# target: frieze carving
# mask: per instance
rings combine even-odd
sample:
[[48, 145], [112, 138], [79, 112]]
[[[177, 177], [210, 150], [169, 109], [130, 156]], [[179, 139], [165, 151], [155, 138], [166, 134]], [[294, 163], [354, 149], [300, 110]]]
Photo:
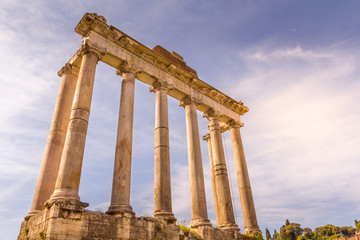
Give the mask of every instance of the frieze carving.
[[[156, 46], [153, 50], [150, 49], [128, 36], [124, 33], [112, 26], [108, 26], [105, 20], [100, 16], [92, 14], [86, 14], [75, 29], [75, 31], [85, 37], [89, 31], [92, 30], [100, 34], [104, 37], [113, 42], [142, 59], [181, 81], [205, 95], [217, 101], [238, 114], [242, 115], [249, 110], [241, 101], [237, 102], [219, 91], [210, 86], [206, 86], [202, 80], [198, 79], [196, 71], [186, 65], [186, 63], [169, 52], [160, 46]], [[163, 58], [164, 60], [158, 59]]]

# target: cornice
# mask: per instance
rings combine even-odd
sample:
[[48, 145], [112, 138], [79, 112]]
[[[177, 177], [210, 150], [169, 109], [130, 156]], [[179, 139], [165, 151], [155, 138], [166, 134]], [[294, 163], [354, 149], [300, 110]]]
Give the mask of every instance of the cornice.
[[201, 93], [208, 96], [218, 102], [237, 113], [243, 115], [250, 110], [240, 101], [235, 100], [206, 83], [198, 78], [192, 73], [181, 67], [176, 65], [154, 51], [150, 49], [116, 28], [116, 27], [107, 25], [106, 19], [96, 14], [86, 13], [76, 27], [75, 32], [85, 37], [90, 31], [94, 31], [104, 37], [122, 47], [126, 50], [132, 53], [138, 57], [152, 64], [167, 73], [200, 92]]

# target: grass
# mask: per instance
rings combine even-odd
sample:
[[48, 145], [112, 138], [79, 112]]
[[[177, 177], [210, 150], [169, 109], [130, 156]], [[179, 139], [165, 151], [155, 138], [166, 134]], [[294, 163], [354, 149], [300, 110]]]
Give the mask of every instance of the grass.
[[189, 233], [193, 235], [197, 240], [201, 240], [201, 239], [198, 233], [194, 230], [193, 230], [190, 228], [188, 223], [184, 220], [183, 221], [177, 222], [177, 225], [181, 228], [179, 229], [183, 230], [186, 236], [189, 237]]

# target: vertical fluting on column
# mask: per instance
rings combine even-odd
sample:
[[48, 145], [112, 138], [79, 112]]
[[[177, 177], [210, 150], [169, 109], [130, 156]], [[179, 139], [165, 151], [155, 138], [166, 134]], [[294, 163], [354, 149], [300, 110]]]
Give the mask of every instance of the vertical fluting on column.
[[167, 94], [171, 86], [165, 82], [157, 81], [150, 87], [150, 91], [155, 92], [156, 96], [155, 109], [155, 147], [154, 178], [154, 217], [162, 218], [169, 223], [174, 223], [176, 220], [172, 211], [170, 165], [169, 142], [168, 113]]
[[261, 232], [258, 226], [255, 208], [252, 193], [250, 181], [248, 173], [246, 161], [242, 141], [240, 131], [241, 124], [236, 122], [233, 120], [228, 123], [230, 131], [233, 149], [235, 165], [236, 169], [239, 191], [242, 210], [244, 223], [244, 234], [256, 234]]
[[50, 197], [54, 190], [59, 168], [62, 153], [63, 149], [70, 116], [72, 101], [73, 101], [78, 74], [79, 69], [71, 64], [67, 63], [65, 65], [58, 73], [61, 78], [60, 87], [58, 93], [54, 111], [50, 129], [43, 157], [34, 194], [33, 200], [29, 214], [24, 219], [28, 219], [40, 211], [43, 207], [45, 203]]
[[207, 135], [203, 136], [203, 140], [206, 140], [208, 145], [208, 149], [210, 164], [211, 178], [213, 194], [214, 204], [216, 220], [217, 226], [220, 226], [219, 208], [218, 203], [216, 187], [215, 180], [214, 167], [214, 163], [213, 159], [211, 141], [210, 134], [205, 134]]
[[211, 225], [208, 218], [205, 189], [202, 162], [200, 142], [197, 114], [196, 103], [188, 96], [178, 103], [185, 108], [187, 137], [188, 159], [189, 176], [190, 186], [191, 205], [191, 209], [192, 219], [189, 225], [194, 228], [200, 226]]
[[114, 214], [128, 212], [134, 215], [134, 213], [130, 204], [130, 193], [131, 171], [132, 142], [133, 132], [133, 122], [134, 102], [135, 80], [135, 72], [133, 69], [123, 69], [117, 70], [117, 74], [122, 76], [122, 82], [120, 104], [118, 122], [118, 128], [116, 144], [113, 178], [111, 203], [107, 213]]
[[232, 202], [226, 164], [224, 152], [220, 127], [219, 116], [214, 110], [210, 109], [203, 115], [209, 119], [209, 129], [211, 141], [213, 159], [216, 190], [217, 197], [219, 210], [219, 217], [220, 223], [219, 228], [224, 229], [232, 229], [237, 230], [238, 226], [236, 225], [235, 220]]
[[97, 50], [84, 45], [81, 50], [82, 58], [76, 89], [75, 96], [73, 103], [63, 152], [61, 160], [60, 167], [56, 183], [55, 190], [50, 199], [49, 203], [59, 200], [75, 200], [74, 203], [80, 203], [78, 193], [80, 181], [82, 163], [86, 137], [89, 116], [91, 103], [94, 80], [96, 65], [102, 54]]

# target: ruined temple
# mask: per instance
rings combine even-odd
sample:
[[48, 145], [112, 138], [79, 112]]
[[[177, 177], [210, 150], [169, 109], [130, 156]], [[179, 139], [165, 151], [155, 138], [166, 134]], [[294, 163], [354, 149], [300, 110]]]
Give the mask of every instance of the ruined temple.
[[[183, 239], [187, 238], [176, 224], [176, 218], [172, 211], [168, 116], [168, 96], [175, 98], [184, 109], [186, 117], [186, 124], [191, 205], [191, 218], [190, 227], [203, 239], [243, 239], [243, 233], [250, 235], [261, 234], [257, 221], [240, 131], [242, 125], [241, 116], [249, 110], [241, 101], [236, 101], [198, 78], [197, 72], [186, 64], [182, 56], [175, 52], [170, 52], [160, 46], [150, 49], [113, 26], [109, 26], [104, 17], [88, 13], [83, 16], [74, 31], [82, 36], [82, 46], [57, 74], [62, 78], [51, 125], [30, 211], [21, 226], [18, 239], [80, 239], [88, 240], [103, 239]], [[85, 143], [89, 117], [96, 66], [99, 61], [114, 67], [122, 82], [111, 199], [110, 205], [106, 213], [85, 210], [88, 204], [81, 201], [78, 194]], [[134, 94], [135, 79], [149, 85], [155, 96], [154, 203], [154, 212], [152, 217], [136, 217], [130, 203], [131, 156], [133, 128]], [[197, 111], [201, 111], [208, 120], [208, 134], [202, 137], [208, 145], [214, 203], [215, 207], [217, 228], [214, 228], [208, 218], [197, 115]], [[244, 223], [244, 230], [242, 235], [235, 220], [227, 169], [222, 142], [223, 131], [230, 131]]]

